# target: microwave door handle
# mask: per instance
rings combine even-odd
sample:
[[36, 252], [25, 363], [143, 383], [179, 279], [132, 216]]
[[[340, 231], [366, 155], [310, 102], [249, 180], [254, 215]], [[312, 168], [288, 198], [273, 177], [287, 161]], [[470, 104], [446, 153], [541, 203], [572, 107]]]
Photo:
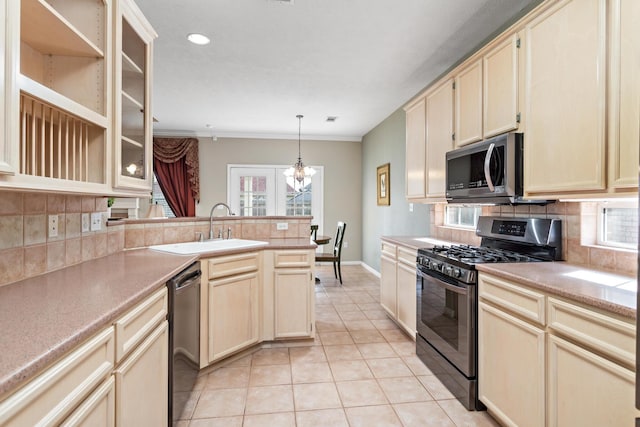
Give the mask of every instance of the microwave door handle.
[[490, 163], [493, 152], [495, 145], [494, 143], [491, 143], [488, 148], [485, 158], [484, 163], [484, 172], [488, 187], [491, 192], [494, 192], [495, 190], [494, 184], [491, 178]]

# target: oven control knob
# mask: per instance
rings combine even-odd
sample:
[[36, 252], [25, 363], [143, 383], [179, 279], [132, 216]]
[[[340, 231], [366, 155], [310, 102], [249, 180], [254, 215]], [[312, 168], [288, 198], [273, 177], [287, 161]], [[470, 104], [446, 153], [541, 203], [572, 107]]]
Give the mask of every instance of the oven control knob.
[[459, 268], [455, 268], [453, 271], [453, 277], [458, 278], [460, 278], [462, 276], [462, 272]]
[[449, 275], [447, 276], [452, 276], [453, 274], [453, 268], [451, 266], [447, 266], [443, 269], [444, 274]]
[[440, 270], [441, 265], [439, 263], [435, 262], [431, 262], [430, 264], [430, 268], [437, 271]]

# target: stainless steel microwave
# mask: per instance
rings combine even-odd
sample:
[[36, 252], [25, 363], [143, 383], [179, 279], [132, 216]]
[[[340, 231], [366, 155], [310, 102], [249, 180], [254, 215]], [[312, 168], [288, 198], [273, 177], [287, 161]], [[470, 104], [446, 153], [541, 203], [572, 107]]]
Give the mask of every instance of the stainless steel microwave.
[[[504, 204], [531, 203], [522, 199], [523, 189], [523, 133], [506, 133], [501, 135], [460, 148], [446, 153], [446, 198], [449, 203], [471, 203]], [[544, 203], [544, 201], [530, 201], [536, 203]]]

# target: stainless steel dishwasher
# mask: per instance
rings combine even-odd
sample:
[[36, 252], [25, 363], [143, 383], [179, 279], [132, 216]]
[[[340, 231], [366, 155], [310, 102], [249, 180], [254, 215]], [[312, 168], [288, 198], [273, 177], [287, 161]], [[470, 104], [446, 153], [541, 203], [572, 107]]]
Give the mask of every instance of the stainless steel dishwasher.
[[200, 281], [201, 273], [199, 261], [192, 264], [167, 282], [169, 298], [169, 313], [168, 317], [169, 327], [169, 400], [168, 425], [173, 426], [173, 420], [178, 419], [184, 408], [197, 377], [199, 371], [200, 331]]

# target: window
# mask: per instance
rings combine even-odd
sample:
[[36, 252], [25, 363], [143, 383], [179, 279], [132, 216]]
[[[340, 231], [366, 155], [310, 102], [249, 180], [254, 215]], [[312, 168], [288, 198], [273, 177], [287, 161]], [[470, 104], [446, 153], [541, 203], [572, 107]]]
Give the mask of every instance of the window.
[[472, 207], [448, 205], [445, 208], [445, 212], [444, 225], [458, 228], [475, 229], [480, 215], [482, 211], [482, 207]]
[[598, 226], [597, 234], [598, 238], [597, 243], [600, 245], [632, 249], [637, 249], [638, 241], [638, 211], [637, 207], [634, 203], [616, 202], [598, 203], [598, 218], [597, 222]]
[[165, 216], [169, 218], [175, 218], [175, 215], [171, 209], [164, 196], [156, 178], [155, 174], [153, 175], [152, 198], [152, 203], [157, 204], [162, 206]]
[[241, 165], [228, 165], [228, 184], [229, 204], [232, 210], [241, 216], [268, 216], [272, 215], [285, 216], [305, 216], [310, 215], [314, 217], [313, 223], [322, 224], [322, 211], [323, 189], [322, 182], [323, 168], [314, 166], [316, 172], [312, 177], [306, 178], [301, 185], [291, 177], [285, 177], [284, 172], [289, 166]]

